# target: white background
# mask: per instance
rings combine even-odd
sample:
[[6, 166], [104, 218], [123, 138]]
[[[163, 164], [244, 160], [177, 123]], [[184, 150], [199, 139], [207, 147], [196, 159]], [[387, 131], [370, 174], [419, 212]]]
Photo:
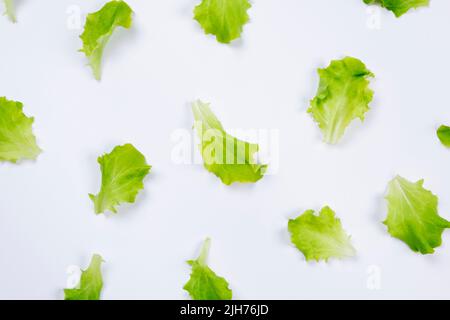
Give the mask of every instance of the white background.
[[[388, 182], [398, 173], [411, 180], [425, 179], [425, 186], [440, 197], [440, 214], [450, 220], [450, 151], [441, 146], [434, 132], [441, 123], [450, 123], [448, 98], [450, 66], [450, 1], [432, 0], [432, 8], [413, 11], [398, 19], [385, 10], [374, 11], [380, 22], [380, 30], [367, 27], [373, 13], [361, 0], [255, 0], [250, 11], [251, 21], [245, 28], [242, 39], [231, 45], [218, 44], [212, 36], [205, 36], [192, 16], [197, 0], [127, 1], [136, 13], [132, 30], [117, 30], [104, 54], [103, 81], [96, 83], [81, 52], [80, 29], [73, 29], [70, 7], [78, 6], [84, 14], [98, 10], [105, 1], [93, 0], [17, 1], [18, 24], [11, 24], [5, 16], [0, 18], [0, 95], [25, 103], [25, 114], [35, 117], [34, 131], [44, 152], [35, 163], [0, 164], [0, 298], [61, 299], [67, 278], [66, 270], [71, 264], [86, 267], [93, 252], [105, 257], [103, 299], [188, 299], [182, 288], [191, 271], [185, 261], [196, 257], [204, 237], [212, 237], [210, 265], [218, 274], [227, 277], [236, 299], [389, 298], [450, 298], [450, 232], [444, 232], [443, 244], [434, 255], [422, 256], [411, 251], [405, 244], [391, 237], [381, 223], [387, 213], [383, 196]], [[171, 134], [178, 129], [190, 129], [193, 122], [188, 103], [198, 98], [208, 101], [226, 128], [279, 129], [279, 171], [250, 186], [226, 186], [199, 165], [176, 165], [171, 159]], [[376, 94], [364, 124], [355, 121], [338, 146], [330, 147], [322, 144], [320, 131], [306, 111], [318, 85], [316, 69], [346, 55], [359, 57], [377, 77], [371, 84]], [[99, 191], [100, 173], [96, 157], [128, 141], [144, 153], [153, 168], [135, 205], [124, 205], [116, 216], [95, 216], [88, 194]], [[301, 253], [290, 244], [286, 221], [309, 209], [318, 209], [329, 204], [340, 217], [358, 252], [354, 259], [324, 263], [306, 263]], [[380, 290], [368, 285], [379, 270]]]

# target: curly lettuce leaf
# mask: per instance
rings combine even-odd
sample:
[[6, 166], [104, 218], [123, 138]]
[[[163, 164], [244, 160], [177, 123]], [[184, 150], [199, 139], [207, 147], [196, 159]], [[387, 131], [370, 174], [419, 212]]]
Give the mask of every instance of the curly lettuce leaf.
[[194, 126], [201, 142], [200, 148], [204, 163], [205, 168], [219, 177], [224, 184], [229, 185], [236, 182], [247, 183], [253, 183], [259, 181], [264, 175], [268, 165], [261, 165], [256, 163], [255, 156], [259, 149], [259, 145], [242, 141], [226, 133], [222, 125], [212, 112], [208, 104], [200, 101], [195, 101], [192, 106], [195, 122]]
[[291, 235], [291, 242], [304, 254], [306, 261], [314, 260], [318, 261], [323, 260], [327, 261], [331, 258], [336, 258], [340, 259], [355, 256], [355, 250], [351, 243], [350, 238], [344, 230], [339, 219], [335, 215], [334, 211], [327, 206], [322, 209], [317, 216], [313, 210], [308, 210], [295, 219], [288, 220], [288, 229]]
[[109, 39], [113, 33], [116, 27], [122, 27], [127, 29], [131, 28], [133, 10], [123, 1], [117, 1], [113, 0], [104, 5], [100, 10], [87, 16], [84, 31], [80, 37], [83, 43], [83, 47], [80, 51], [85, 53], [85, 54], [88, 59], [94, 75], [97, 80], [101, 80], [101, 68], [103, 51]]
[[104, 213], [107, 210], [117, 213], [116, 206], [124, 202], [134, 203], [137, 195], [140, 190], [144, 188], [143, 180], [150, 171], [151, 167], [147, 164], [144, 156], [131, 144], [115, 147], [111, 153], [102, 156], [98, 158], [98, 162], [101, 168], [102, 178], [101, 189], [98, 195], [95, 196], [91, 194], [89, 196], [94, 203], [95, 210], [96, 214]]
[[0, 161], [7, 161], [15, 163], [20, 160], [25, 159], [35, 160], [42, 151], [38, 146], [32, 131], [32, 125], [34, 121], [34, 117], [27, 117], [23, 112], [23, 103], [10, 100], [8, 100], [4, 97], [0, 97]]
[[429, 5], [430, 0], [363, 0], [365, 3], [370, 5], [375, 4], [379, 5], [393, 12], [397, 18], [406, 13], [410, 10]]
[[11, 22], [15, 23], [18, 20], [16, 20], [14, 4], [13, 0], [4, 0], [5, 10], [5, 14], [7, 15]]
[[203, 0], [200, 4], [195, 7], [194, 12], [194, 19], [197, 20], [206, 33], [215, 35], [217, 40], [222, 43], [228, 43], [240, 37], [244, 26], [249, 20], [247, 10], [252, 7], [248, 0]]
[[190, 279], [185, 285], [183, 289], [187, 291], [194, 300], [232, 300], [232, 292], [229, 288], [228, 282], [223, 278], [216, 275], [207, 265], [207, 261], [210, 245], [210, 239], [206, 239], [203, 245], [200, 256], [195, 260], [188, 261], [188, 263], [192, 268]]
[[308, 111], [317, 123], [323, 134], [324, 141], [331, 144], [336, 144], [340, 140], [349, 124], [356, 118], [360, 118], [363, 122], [365, 113], [369, 110], [369, 104], [373, 98], [373, 92], [369, 87], [369, 78], [374, 76], [359, 59], [347, 57], [341, 60], [333, 60], [327, 68], [317, 70], [320, 77], [320, 83], [316, 97], [311, 101], [311, 105]]
[[443, 232], [446, 228], [450, 228], [450, 223], [438, 215], [438, 198], [431, 192], [423, 188], [423, 180], [413, 183], [397, 175], [389, 184], [386, 198], [388, 205], [388, 212], [386, 220], [383, 222], [387, 227], [390, 234], [406, 243], [414, 252], [419, 252], [422, 254], [430, 254], [434, 252], [434, 248], [439, 247], [442, 241], [441, 238]]
[[437, 135], [442, 144], [447, 147], [450, 147], [450, 127], [448, 126], [443, 125], [439, 127], [437, 131]]
[[75, 289], [64, 289], [65, 296], [65, 300], [100, 300], [101, 291], [103, 286], [103, 281], [101, 271], [101, 265], [104, 261], [100, 255], [95, 254], [92, 258], [90, 264], [88, 268], [82, 272], [79, 284]]

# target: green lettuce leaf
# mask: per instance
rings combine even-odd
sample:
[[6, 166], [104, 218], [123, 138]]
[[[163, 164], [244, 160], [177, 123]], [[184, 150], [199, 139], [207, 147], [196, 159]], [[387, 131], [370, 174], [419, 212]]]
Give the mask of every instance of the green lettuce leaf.
[[98, 11], [87, 16], [83, 34], [80, 37], [83, 43], [83, 47], [80, 51], [85, 53], [96, 79], [100, 81], [101, 75], [101, 71], [102, 57], [104, 48], [116, 27], [122, 27], [127, 29], [131, 27], [133, 10], [123, 1], [111, 1], [106, 4]]
[[87, 270], [82, 271], [82, 273], [78, 287], [79, 288], [73, 289], [64, 289], [65, 296], [65, 300], [99, 300], [101, 292], [103, 285], [101, 270], [101, 265], [104, 261], [100, 255], [95, 254], [92, 258], [89, 266]]
[[438, 215], [438, 198], [431, 192], [423, 188], [423, 180], [413, 183], [397, 175], [389, 184], [386, 198], [388, 205], [388, 212], [386, 220], [383, 222], [387, 227], [390, 234], [406, 243], [413, 251], [428, 254], [434, 253], [434, 248], [441, 246], [441, 237], [443, 232], [446, 228], [450, 228], [450, 223]]
[[150, 171], [151, 167], [146, 162], [145, 158], [135, 147], [130, 144], [115, 147], [111, 153], [102, 156], [98, 158], [98, 162], [101, 168], [102, 178], [101, 190], [97, 196], [90, 194], [89, 196], [94, 203], [95, 211], [98, 214], [103, 213], [107, 210], [117, 213], [116, 206], [124, 202], [133, 203], [139, 191], [144, 188], [143, 180]]
[[369, 110], [369, 104], [373, 98], [373, 92], [369, 87], [369, 82], [368, 78], [374, 76], [360, 60], [351, 57], [347, 57], [341, 60], [334, 60], [327, 68], [318, 70], [320, 78], [320, 83], [316, 97], [311, 101], [311, 105], [308, 111], [313, 117], [318, 124], [324, 136], [324, 141], [331, 144], [335, 144], [340, 140], [349, 124], [356, 118], [360, 118], [363, 122], [365, 113]]
[[258, 145], [242, 141], [226, 133], [220, 122], [211, 111], [208, 104], [200, 101], [195, 101], [192, 106], [195, 122], [194, 126], [201, 141], [200, 148], [204, 162], [205, 168], [219, 177], [224, 184], [229, 185], [235, 182], [248, 183], [252, 183], [256, 182], [262, 178], [267, 168], [267, 165], [256, 164], [254, 158], [259, 149]]
[[288, 220], [288, 229], [291, 235], [291, 242], [304, 254], [306, 261], [314, 260], [318, 261], [323, 260], [327, 261], [331, 258], [336, 258], [340, 259], [355, 256], [355, 250], [352, 245], [349, 237], [344, 230], [339, 219], [335, 215], [334, 211], [327, 206], [322, 209], [317, 216], [313, 210], [308, 210], [295, 219]]
[[251, 6], [248, 0], [203, 0], [194, 10], [194, 18], [197, 20], [204, 30], [206, 34], [212, 34], [216, 36], [217, 41], [224, 43], [228, 43], [240, 37], [244, 25], [249, 21], [249, 17], [247, 11]]
[[192, 268], [190, 279], [185, 285], [183, 289], [187, 291], [194, 300], [232, 300], [232, 291], [228, 288], [229, 284], [225, 279], [216, 275], [207, 265], [207, 261], [210, 245], [210, 238], [205, 240], [201, 253], [197, 260], [191, 260], [187, 262]]
[[4, 0], [5, 8], [5, 13], [11, 21], [15, 23], [16, 21], [15, 11], [14, 6], [13, 0]]
[[0, 97], [0, 161], [9, 161], [14, 163], [19, 160], [26, 159], [34, 160], [42, 152], [36, 143], [36, 139], [32, 131], [32, 125], [34, 121], [34, 118], [25, 116], [23, 112], [23, 103], [9, 100], [4, 97]]
[[428, 6], [430, 1], [428, 0], [362, 0], [367, 4], [371, 5], [373, 4], [377, 4], [393, 12], [397, 18], [406, 13], [411, 9], [415, 9], [419, 7]]
[[450, 128], [449, 126], [441, 125], [437, 131], [437, 133], [438, 137], [442, 144], [447, 147], [450, 147]]

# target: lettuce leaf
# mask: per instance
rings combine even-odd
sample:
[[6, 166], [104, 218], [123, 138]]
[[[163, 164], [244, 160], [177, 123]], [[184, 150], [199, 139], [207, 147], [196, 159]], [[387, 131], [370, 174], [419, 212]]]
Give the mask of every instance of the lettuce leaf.
[[192, 268], [190, 279], [185, 285], [183, 289], [187, 291], [194, 300], [232, 300], [232, 291], [228, 288], [229, 284], [225, 279], [216, 275], [207, 265], [207, 261], [210, 245], [210, 239], [206, 239], [198, 259], [188, 261], [188, 263]]
[[423, 188], [423, 180], [413, 183], [397, 175], [389, 184], [386, 198], [388, 205], [388, 212], [387, 217], [384, 223], [387, 227], [390, 234], [406, 243], [413, 251], [428, 254], [434, 253], [434, 248], [441, 246], [441, 237], [443, 232], [446, 228], [450, 228], [450, 223], [438, 215], [438, 198], [428, 190]]
[[251, 6], [248, 0], [203, 0], [194, 10], [194, 19], [197, 20], [206, 33], [215, 35], [217, 40], [222, 43], [228, 43], [240, 37], [244, 25], [249, 21], [249, 17], [247, 11]]
[[102, 156], [98, 158], [98, 162], [101, 168], [102, 176], [101, 190], [97, 196], [90, 194], [89, 196], [94, 203], [95, 210], [96, 214], [104, 213], [107, 210], [117, 213], [116, 206], [124, 202], [133, 203], [139, 191], [144, 188], [143, 180], [150, 171], [151, 167], [146, 162], [145, 158], [135, 147], [130, 144], [115, 147], [111, 153]]
[[242, 141], [226, 133], [220, 122], [211, 111], [208, 104], [200, 101], [195, 101], [192, 106], [195, 122], [194, 126], [201, 142], [200, 148], [204, 163], [205, 168], [219, 177], [224, 184], [229, 185], [236, 182], [247, 183], [253, 183], [259, 181], [264, 175], [268, 165], [256, 164], [254, 158], [259, 149], [258, 145]]
[[89, 266], [87, 270], [82, 271], [82, 273], [78, 287], [79, 288], [73, 289], [64, 289], [65, 296], [65, 300], [99, 300], [100, 298], [101, 292], [103, 285], [101, 270], [101, 265], [104, 261], [100, 255], [95, 254], [92, 258]]
[[15, 13], [14, 4], [13, 0], [4, 0], [5, 8], [5, 13], [11, 21], [15, 23], [16, 22], [16, 18]]
[[373, 4], [377, 4], [393, 12], [397, 18], [406, 13], [411, 9], [415, 9], [424, 6], [428, 6], [430, 1], [428, 0], [362, 0], [367, 4], [371, 5]]
[[0, 97], [0, 161], [9, 161], [14, 163], [18, 161], [18, 160], [27, 159], [35, 160], [42, 151], [38, 146], [32, 131], [32, 125], [34, 121], [34, 117], [27, 117], [23, 112], [23, 103], [10, 100], [8, 100], [4, 97]]
[[116, 27], [122, 27], [127, 29], [131, 27], [133, 10], [123, 1], [117, 1], [113, 0], [104, 5], [100, 10], [87, 16], [84, 31], [80, 37], [83, 43], [83, 47], [80, 51], [85, 53], [85, 54], [88, 59], [94, 75], [97, 80], [101, 80], [101, 68], [103, 51], [105, 46], [108, 42]]
[[442, 144], [447, 147], [450, 147], [450, 128], [449, 126], [441, 125], [437, 131], [437, 133], [438, 137]]
[[356, 118], [360, 118], [363, 122], [365, 113], [369, 110], [369, 104], [373, 98], [373, 92], [369, 87], [369, 82], [368, 78], [374, 76], [360, 60], [351, 57], [347, 57], [341, 60], [333, 60], [327, 68], [318, 70], [320, 78], [320, 83], [316, 97], [311, 101], [311, 105], [308, 111], [313, 117], [318, 124], [323, 134], [324, 141], [331, 144], [336, 144], [340, 140], [349, 124]]
[[352, 245], [349, 237], [344, 230], [339, 219], [335, 215], [334, 211], [327, 206], [320, 211], [319, 215], [315, 214], [314, 210], [308, 210], [295, 219], [288, 220], [288, 229], [291, 235], [291, 242], [304, 254], [306, 261], [314, 260], [318, 261], [323, 260], [327, 261], [331, 258], [336, 258], [340, 259], [355, 256], [355, 250]]

